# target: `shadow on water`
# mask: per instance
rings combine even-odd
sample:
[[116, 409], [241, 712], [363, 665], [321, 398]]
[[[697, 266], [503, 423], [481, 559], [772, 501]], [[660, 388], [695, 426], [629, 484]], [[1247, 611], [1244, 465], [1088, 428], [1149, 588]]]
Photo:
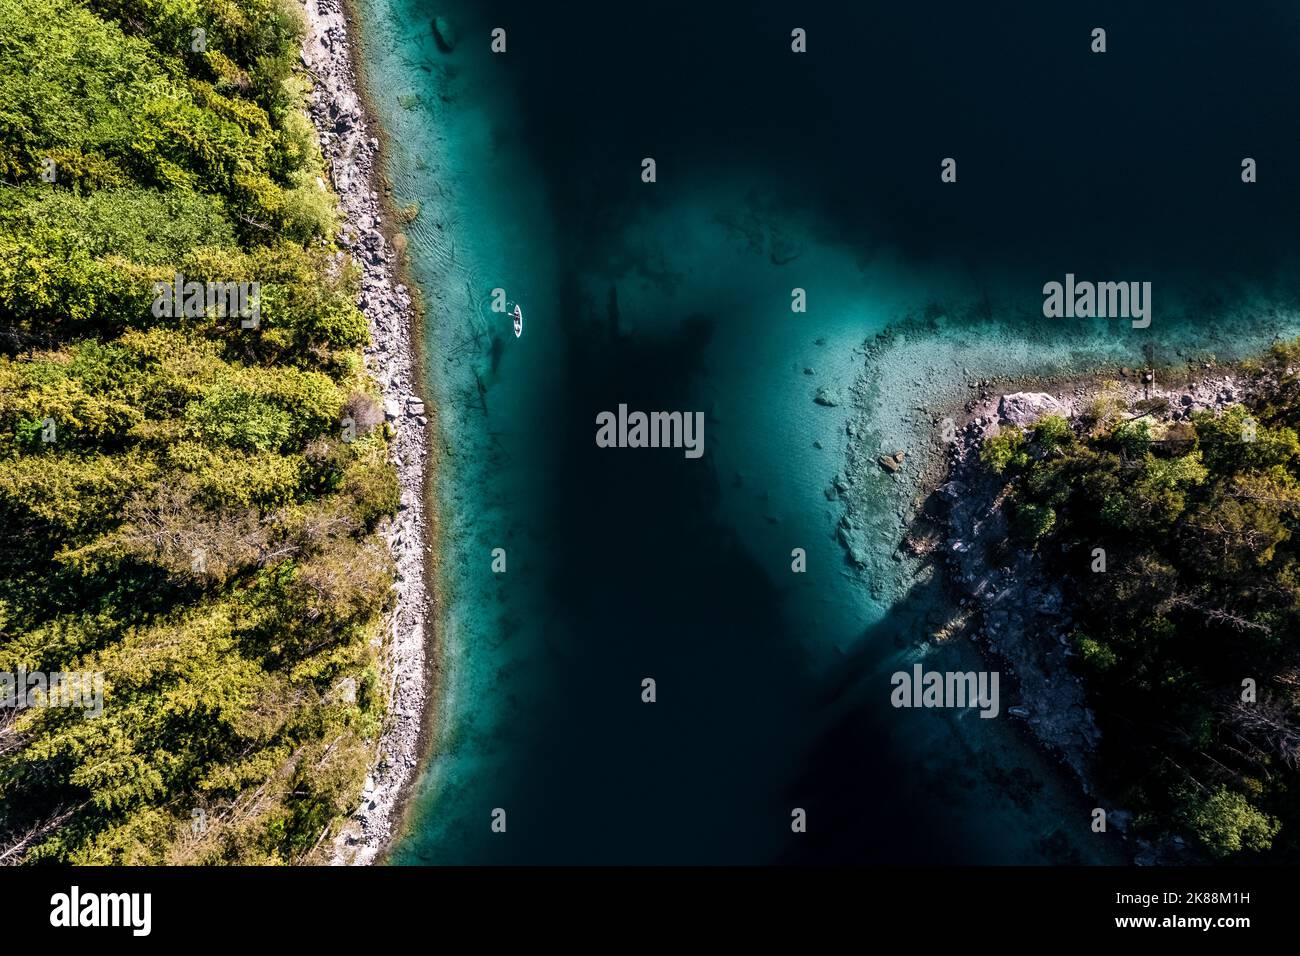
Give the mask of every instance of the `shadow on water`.
[[[1018, 699], [1017, 681], [1006, 665], [973, 649], [953, 598], [939, 549], [922, 546], [915, 559], [894, 566], [910, 580], [904, 592], [825, 677], [818, 688], [819, 719], [788, 785], [791, 804], [805, 807], [810, 823], [806, 834], [790, 842], [779, 860], [786, 863], [1027, 864], [1123, 863], [1130, 858], [1118, 837], [1093, 834], [1087, 826], [1090, 806], [1078, 781], [1017, 722], [1009, 721], [1007, 707]], [[910, 670], [915, 662], [928, 671], [1000, 671], [998, 715], [985, 720], [974, 707], [962, 710], [894, 708], [892, 673]], [[920, 502], [902, 539], [924, 545], [940, 539], [949, 500], [936, 489]]]
[[[964, 722], [983, 723], [976, 711], [894, 709], [890, 704], [891, 671], [910, 669], [919, 642], [933, 632], [935, 610], [949, 603], [940, 575], [915, 584], [884, 618], [866, 629], [861, 639], [816, 688], [816, 711], [800, 750], [792, 755], [786, 785], [787, 805], [807, 810], [808, 832], [787, 842], [777, 861], [794, 864], [1062, 864], [1119, 861], [1117, 846], [1089, 844], [1083, 795], [1047, 755], [1034, 751], [1018, 727], [992, 727], [1005, 720], [1009, 687], [1002, 688], [1002, 713], [984, 726], [964, 726]], [[967, 670], [994, 665], [976, 663], [959, 645], [940, 645], [923, 658], [926, 670]], [[988, 745], [994, 731], [1007, 735], [1011, 748]], [[947, 737], [943, 748], [932, 745], [935, 734]], [[1063, 785], [1063, 792], [1048, 792], [1046, 788]]]
[[[796, 643], [781, 632], [779, 594], [730, 531], [712, 518], [721, 490], [709, 457], [688, 460], [680, 449], [600, 449], [594, 443], [596, 413], [626, 403], [630, 409], [688, 411], [713, 325], [707, 317], [692, 318], [653, 338], [616, 335], [616, 293], [598, 305], [581, 300], [575, 281], [563, 293], [568, 376], [557, 408], [562, 446], [550, 509], [558, 525], [549, 567], [547, 603], [556, 610], [544, 628], [546, 649], [533, 685], [545, 688], [546, 704], [531, 715], [533, 744], [520, 752], [517, 851], [523, 858], [559, 862], [736, 862], [769, 857], [783, 835], [778, 785], [785, 762], [773, 757], [790, 748], [810, 699]], [[641, 700], [643, 678], [656, 681], [657, 702]]]

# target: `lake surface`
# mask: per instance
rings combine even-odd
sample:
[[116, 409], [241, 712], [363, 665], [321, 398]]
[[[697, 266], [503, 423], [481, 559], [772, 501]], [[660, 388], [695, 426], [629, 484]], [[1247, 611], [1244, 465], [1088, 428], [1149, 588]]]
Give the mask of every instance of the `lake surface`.
[[[1269, 3], [1247, 12], [1183, 3], [1162, 12], [1106, 3], [1086, 16], [1031, 3], [954, 10], [790, 3], [613, 5], [361, 0], [369, 88], [390, 138], [389, 172], [397, 205], [421, 204], [406, 235], [427, 309], [428, 392], [439, 407], [445, 669], [436, 751], [421, 775], [412, 826], [393, 854], [396, 863], [1117, 862], [1125, 857], [1115, 838], [1093, 835], [1080, 789], [1007, 718], [980, 720], [976, 712], [892, 710], [888, 674], [920, 660], [937, 670], [983, 667], [970, 648], [920, 646], [939, 587], [902, 578], [884, 536], [866, 569], [851, 565], [834, 533], [844, 507], [824, 492], [844, 466], [852, 404], [816, 405], [816, 388], [845, 389], [864, 374], [863, 342], [907, 318], [931, 316], [934, 354], [960, 341], [975, 375], [1087, 367], [1104, 359], [1242, 354], [1296, 330], [1297, 80], [1300, 9]], [[1041, 285], [1070, 273], [1099, 280], [1152, 280], [1154, 321], [1146, 331], [1116, 321], [1043, 319]], [[598, 449], [594, 420], [623, 403], [632, 409], [705, 412], [704, 456], [694, 461], [675, 449]], [[522, 339], [491, 303], [497, 287], [525, 310]], [[430, 23], [440, 14], [456, 29], [455, 50], [439, 50]], [[1089, 53], [1092, 27], [1108, 29], [1108, 53]], [[1256, 158], [1260, 182], [1241, 183], [1240, 161]], [[958, 183], [940, 183], [942, 158], [957, 159]], [[790, 52], [792, 28], [807, 30], [808, 54]], [[808, 833], [790, 832], [794, 807], [808, 811]], [[791, 573], [791, 549], [806, 549], [807, 573]], [[806, 290], [807, 312], [791, 312], [792, 289]], [[506, 29], [506, 53], [490, 52], [495, 27]], [[657, 702], [640, 700], [645, 677], [657, 681]], [[493, 809], [506, 810], [507, 832], [491, 832]], [[656, 160], [656, 182], [641, 181], [644, 158]], [[507, 572], [492, 572], [495, 548], [506, 550]], [[901, 428], [880, 410], [880, 432]]]

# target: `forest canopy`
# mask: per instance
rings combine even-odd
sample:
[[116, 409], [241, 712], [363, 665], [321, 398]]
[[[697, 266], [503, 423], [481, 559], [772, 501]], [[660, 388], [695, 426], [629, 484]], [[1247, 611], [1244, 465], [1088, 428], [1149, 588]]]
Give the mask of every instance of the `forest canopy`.
[[[375, 389], [361, 362], [367, 326], [357, 307], [357, 273], [333, 245], [337, 214], [312, 126], [302, 111], [308, 84], [295, 69], [303, 22], [292, 0], [0, 0], [0, 566], [0, 673], [100, 673], [104, 707], [0, 707], [0, 862], [145, 863], [292, 863], [315, 859], [333, 822], [354, 807], [369, 766], [385, 699], [376, 651], [392, 582], [391, 562], [377, 530], [399, 503]], [[261, 317], [254, 327], [218, 309], [196, 316], [155, 314], [155, 282], [257, 283]]]
[[1009, 428], [983, 443], [981, 462], [1007, 480], [1011, 527], [1024, 547], [1035, 548], [1071, 597], [1075, 624], [1072, 650], [1102, 728], [1101, 769], [1123, 805], [1136, 810], [1135, 825], [1143, 835], [1196, 847], [1209, 859], [1300, 860], [1300, 538], [1300, 342], [1276, 345], [1262, 359], [1245, 365], [1248, 399], [1225, 409], [1172, 417], [1161, 407], [1126, 409], [1113, 392], [1103, 391], [1074, 423], [1049, 415], [1028, 429]]

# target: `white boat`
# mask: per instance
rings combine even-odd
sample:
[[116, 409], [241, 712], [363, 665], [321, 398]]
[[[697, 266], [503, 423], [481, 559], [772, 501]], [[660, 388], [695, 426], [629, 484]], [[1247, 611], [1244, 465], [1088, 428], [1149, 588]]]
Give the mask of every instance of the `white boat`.
[[521, 308], [517, 303], [513, 312], [513, 323], [514, 333], [517, 338], [522, 335], [523, 322]]

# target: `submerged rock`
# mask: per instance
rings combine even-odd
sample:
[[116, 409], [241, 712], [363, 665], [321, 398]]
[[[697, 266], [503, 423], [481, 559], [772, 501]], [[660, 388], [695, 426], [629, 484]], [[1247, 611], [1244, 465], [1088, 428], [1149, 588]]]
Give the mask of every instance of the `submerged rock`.
[[828, 407], [834, 407], [840, 404], [840, 399], [838, 394], [824, 386], [817, 389], [814, 399], [815, 403]]
[[438, 47], [444, 52], [452, 52], [456, 44], [457, 40], [454, 28], [444, 16], [435, 16], [431, 25]]

